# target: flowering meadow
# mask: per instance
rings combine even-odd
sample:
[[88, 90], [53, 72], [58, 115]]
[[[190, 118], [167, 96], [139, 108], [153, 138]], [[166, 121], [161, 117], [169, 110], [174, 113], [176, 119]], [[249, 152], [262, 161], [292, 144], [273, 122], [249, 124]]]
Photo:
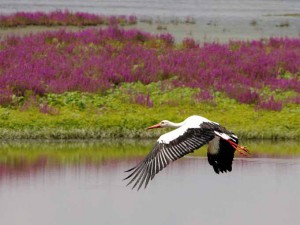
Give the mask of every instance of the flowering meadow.
[[80, 26], [110, 25], [116, 24], [123, 25], [131, 25], [137, 23], [137, 18], [134, 16], [107, 16], [88, 13], [80, 12], [71, 12], [67, 10], [64, 11], [58, 10], [51, 12], [47, 13], [43, 12], [17, 12], [12, 14], [6, 15], [0, 15], [0, 27], [12, 27], [33, 25], [48, 26], [61, 26], [63, 25]]
[[[10, 37], [0, 43], [0, 90], [2, 94], [0, 102], [8, 102], [11, 95], [24, 96], [25, 92], [30, 90], [36, 95], [42, 96], [48, 93], [60, 93], [76, 91], [98, 93], [102, 93], [125, 82], [139, 82], [146, 84], [163, 80], [172, 80], [173, 87], [183, 87], [198, 88], [202, 91], [195, 98], [211, 101], [216, 94], [220, 93], [239, 102], [273, 110], [280, 110], [285, 102], [299, 103], [300, 83], [299, 79], [300, 63], [300, 39], [283, 39], [273, 38], [268, 40], [245, 42], [232, 42], [228, 44], [205, 44], [201, 47], [194, 40], [188, 39], [179, 44], [174, 44], [174, 38], [169, 34], [153, 35], [136, 30], [124, 30], [113, 26], [106, 29], [89, 29], [77, 32], [68, 32], [64, 30], [34, 34], [24, 37]], [[281, 94], [277, 100], [274, 95], [279, 92], [290, 94], [285, 98]]]
[[125, 30], [115, 26], [110, 26], [104, 29], [90, 28], [75, 32], [63, 30], [42, 32], [25, 36], [11, 36], [0, 42], [0, 106], [0, 137], [6, 137], [8, 130], [13, 130], [12, 137], [29, 138], [92, 138], [121, 136], [132, 137], [146, 137], [159, 135], [160, 130], [150, 134], [142, 129], [162, 119], [179, 121], [192, 114], [200, 114], [226, 125], [230, 125], [240, 136], [250, 138], [300, 138], [299, 114], [300, 92], [299, 72], [300, 68], [300, 39], [278, 38], [256, 41], [236, 41], [225, 44], [211, 43], [200, 43], [188, 38], [176, 44], [172, 35], [168, 34], [155, 35], [135, 29]]

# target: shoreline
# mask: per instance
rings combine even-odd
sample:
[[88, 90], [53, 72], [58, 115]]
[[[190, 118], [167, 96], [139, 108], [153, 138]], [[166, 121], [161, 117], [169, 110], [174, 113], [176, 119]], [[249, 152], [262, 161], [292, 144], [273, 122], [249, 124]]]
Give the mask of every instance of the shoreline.
[[[136, 24], [126, 25], [117, 25], [124, 29], [136, 29], [153, 34], [160, 34], [169, 33], [174, 36], [176, 42], [180, 42], [186, 38], [191, 38], [201, 43], [227, 43], [231, 41], [249, 41], [280, 37], [298, 38], [300, 37], [300, 33], [296, 30], [300, 28], [295, 23], [295, 21], [290, 22], [289, 20], [283, 19], [282, 21], [269, 24], [268, 22], [263, 22], [253, 19], [239, 24], [231, 23], [224, 23], [221, 21], [213, 21], [215, 20], [192, 23], [188, 23], [180, 22], [176, 23], [168, 21], [153, 21], [155, 22], [144, 21], [140, 19]], [[24, 36], [41, 32], [62, 30], [71, 31], [81, 31], [87, 29], [98, 28], [107, 28], [109, 25], [95, 25], [86, 26], [64, 25], [55, 26], [37, 25], [27, 25], [29, 26], [6, 27], [0, 27], [0, 40], [3, 40], [11, 35]]]
[[[65, 162], [66, 157], [72, 159], [76, 159], [75, 161], [78, 162], [78, 160], [99, 162], [108, 158], [115, 159], [134, 156], [135, 157], [143, 156], [148, 153], [155, 144], [156, 139], [118, 139], [84, 140], [79, 139], [75, 140], [8, 140], [0, 142], [0, 152], [4, 158], [9, 159], [9, 162], [14, 162], [14, 159], [21, 157], [28, 162], [33, 162], [37, 161], [41, 158], [47, 157], [52, 162]], [[300, 157], [300, 148], [299, 141], [272, 141], [268, 140], [263, 141], [259, 140], [242, 140], [239, 142], [246, 146], [251, 150], [252, 158], [277, 158], [286, 159]], [[204, 145], [189, 156], [196, 157], [207, 157], [207, 145]], [[237, 154], [236, 154], [236, 159], [243, 157]], [[75, 162], [72, 160], [67, 163], [73, 163]], [[78, 154], [80, 154], [81, 158], [78, 158]], [[29, 154], [24, 155], [25, 151]], [[53, 152], [57, 153], [59, 154], [53, 154]]]
[[[27, 130], [14, 130], [0, 129], [0, 141], [6, 140], [7, 141], [13, 140], [24, 141], [72, 141], [70, 142], [79, 140], [86, 141], [100, 141], [107, 140], [124, 139], [133, 140], [137, 139], [141, 140], [155, 140], [161, 135], [167, 132], [161, 132], [153, 134], [146, 134], [141, 130], [132, 130], [128, 133], [124, 132], [115, 132], [111, 130], [101, 130], [100, 132], [96, 130], [83, 129], [65, 130], [61, 132], [54, 132], [54, 130], [49, 131], [46, 129], [43, 131], [39, 131], [31, 130], [31, 133]], [[239, 140], [246, 141], [300, 141], [300, 136], [282, 136], [281, 132], [271, 136], [264, 135], [254, 136], [248, 137], [248, 134], [238, 134]]]

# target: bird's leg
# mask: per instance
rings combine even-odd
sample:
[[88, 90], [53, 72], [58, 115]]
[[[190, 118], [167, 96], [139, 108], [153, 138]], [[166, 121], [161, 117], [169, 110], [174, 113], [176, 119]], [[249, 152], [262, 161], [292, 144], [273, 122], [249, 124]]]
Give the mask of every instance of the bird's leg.
[[248, 150], [246, 146], [241, 146], [230, 140], [227, 140], [227, 143], [228, 141], [230, 145], [236, 150], [237, 150], [240, 155], [247, 156], [251, 154], [249, 150]]

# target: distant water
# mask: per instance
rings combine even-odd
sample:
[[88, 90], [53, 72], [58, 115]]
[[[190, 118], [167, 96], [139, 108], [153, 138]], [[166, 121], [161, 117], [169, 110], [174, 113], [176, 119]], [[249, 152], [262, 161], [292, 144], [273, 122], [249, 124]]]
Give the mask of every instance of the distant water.
[[[42, 0], [0, 0], [0, 13], [10, 13], [20, 11], [42, 11], [47, 12], [57, 10], [69, 10], [74, 12], [78, 11], [85, 12], [108, 15], [135, 15], [139, 18], [151, 18], [155, 23], [151, 24], [141, 23], [137, 24], [137, 28], [153, 33], [167, 32], [173, 34], [175, 39], [179, 41], [186, 37], [190, 37], [203, 42], [226, 42], [230, 40], [248, 40], [275, 37], [300, 37], [300, 16], [281, 16], [285, 14], [296, 14], [300, 13], [300, 0], [102, 0], [104, 1], [92, 0], [83, 1], [75, 0], [54, 0], [50, 1]], [[180, 24], [156, 25], [176, 19], [183, 20], [188, 17], [193, 18], [197, 24]], [[158, 27], [164, 27], [160, 30]]]
[[50, 1], [46, 0], [0, 0], [0, 13], [9, 13], [19, 11], [51, 11], [59, 9], [66, 9], [74, 11], [81, 11], [104, 14], [120, 14], [125, 15], [134, 14], [140, 16], [183, 17], [192, 16], [198, 19], [208, 18], [212, 19], [227, 18], [258, 18], [264, 15], [273, 14], [295, 13], [299, 13], [300, 7], [300, 0], [213, 0], [88, 0], [84, 1], [80, 0], [54, 0]]
[[[156, 21], [153, 24], [139, 23], [136, 27], [143, 30], [154, 33], [168, 32], [174, 35], [176, 40], [180, 41], [187, 36], [203, 42], [226, 42], [229, 40], [248, 40], [275, 37], [300, 37], [300, 16], [281, 16], [284, 14], [300, 14], [300, 0], [194, 0], [95, 0], [89, 0], [85, 1], [77, 0], [54, 0], [50, 1], [44, 0], [0, 0], [0, 13], [5, 14], [20, 11], [42, 11], [47, 12], [57, 10], [69, 10], [74, 12], [78, 11], [85, 12], [108, 15], [135, 15], [139, 18], [147, 18]], [[194, 18], [196, 24], [180, 24], [156, 25], [159, 23], [176, 19], [183, 20], [188, 17]], [[164, 27], [160, 30], [158, 27]]]

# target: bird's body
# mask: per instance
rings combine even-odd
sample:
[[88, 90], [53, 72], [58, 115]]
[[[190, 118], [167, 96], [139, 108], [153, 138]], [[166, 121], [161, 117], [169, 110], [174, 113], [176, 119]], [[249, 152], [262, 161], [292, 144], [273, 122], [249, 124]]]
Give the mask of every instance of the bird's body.
[[134, 182], [133, 189], [138, 185], [138, 190], [144, 183], [146, 187], [150, 179], [152, 180], [156, 174], [170, 163], [190, 153], [208, 143], [208, 150], [207, 155], [209, 164], [213, 166], [215, 173], [231, 171], [232, 169], [232, 163], [235, 150], [237, 150], [242, 154], [249, 153], [245, 147], [238, 145], [238, 138], [233, 132], [229, 131], [217, 123], [200, 116], [191, 116], [180, 123], [176, 123], [166, 120], [164, 120], [159, 123], [148, 128], [149, 129], [167, 127], [178, 128], [160, 136], [155, 145], [151, 151], [144, 160], [134, 167], [126, 172], [132, 172], [124, 179], [131, 179], [128, 185]]

